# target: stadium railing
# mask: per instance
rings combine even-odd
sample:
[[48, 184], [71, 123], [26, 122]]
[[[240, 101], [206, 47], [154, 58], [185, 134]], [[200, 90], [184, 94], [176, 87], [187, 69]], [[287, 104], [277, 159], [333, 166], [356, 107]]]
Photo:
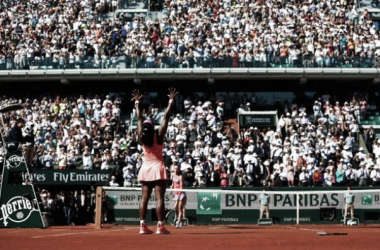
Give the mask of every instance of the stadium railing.
[[263, 60], [257, 61], [253, 60], [249, 62], [235, 59], [228, 55], [203, 57], [201, 56], [186, 57], [168, 56], [156, 56], [149, 58], [145, 56], [130, 56], [120, 55], [97, 61], [91, 56], [83, 56], [78, 60], [69, 60], [69, 58], [65, 58], [61, 60], [53, 60], [50, 58], [38, 57], [34, 57], [22, 63], [15, 64], [13, 58], [7, 58], [0, 61], [0, 70], [36, 70], [79, 69], [101, 69], [124, 68], [203, 68], [378, 68], [379, 64], [377, 58], [373, 57], [328, 57], [317, 63], [315, 59], [300, 58], [296, 60], [289, 60], [288, 58], [268, 57]]

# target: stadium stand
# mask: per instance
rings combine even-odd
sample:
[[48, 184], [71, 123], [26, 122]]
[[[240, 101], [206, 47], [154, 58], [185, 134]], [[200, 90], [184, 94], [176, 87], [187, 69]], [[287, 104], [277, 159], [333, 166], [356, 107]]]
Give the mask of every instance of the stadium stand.
[[131, 21], [124, 15], [114, 15], [116, 8], [110, 1], [68, 1], [56, 2], [44, 0], [35, 2], [25, 1], [16, 2], [6, 1], [1, 2], [1, 21], [0, 69], [6, 70], [19, 69], [130, 68], [156, 68], [279, 67], [378, 67], [378, 61], [380, 41], [373, 21], [368, 16], [368, 11], [358, 11], [355, 1], [239, 1], [197, 1], [193, 0], [165, 2], [155, 21], [150, 17], [143, 18], [135, 16]]
[[[46, 69], [129, 68], [199, 68], [306, 67], [377, 68], [380, 44], [378, 33], [367, 12], [358, 12], [354, 1], [194, 1], [166, 1], [156, 19], [134, 17], [131, 21], [125, 15], [113, 16], [114, 8], [110, 1], [66, 1], [56, 2], [43, 0], [39, 1], [2, 1], [0, 5], [0, 70]], [[279, 127], [240, 127], [235, 119], [237, 111], [257, 108], [260, 102], [253, 96], [232, 92], [221, 96], [214, 94], [201, 98], [191, 93], [182, 94], [176, 99], [174, 115], [169, 126], [164, 154], [167, 170], [171, 173], [177, 163], [183, 170], [187, 187], [213, 186], [234, 187], [272, 186], [279, 187], [308, 186], [344, 186], [349, 185], [380, 186], [380, 143], [374, 131], [380, 123], [380, 115], [374, 98], [368, 94], [349, 93], [344, 99], [316, 95], [308, 105], [301, 100], [277, 103]], [[133, 129], [136, 124], [133, 110], [121, 110], [130, 97], [121, 95], [77, 95], [41, 97], [28, 99], [2, 96], [2, 105], [25, 102], [26, 110], [7, 113], [5, 130], [9, 131], [16, 119], [20, 117], [26, 119], [25, 136], [30, 136], [35, 154], [31, 169], [108, 170], [110, 174], [110, 186], [139, 186], [136, 177], [143, 158]], [[148, 92], [143, 104], [146, 116], [152, 116], [158, 125], [162, 114], [160, 98], [149, 98]], [[62, 202], [62, 193], [56, 192], [54, 203]], [[0, 152], [4, 157], [6, 145], [0, 145]], [[71, 219], [62, 223], [71, 224]]]

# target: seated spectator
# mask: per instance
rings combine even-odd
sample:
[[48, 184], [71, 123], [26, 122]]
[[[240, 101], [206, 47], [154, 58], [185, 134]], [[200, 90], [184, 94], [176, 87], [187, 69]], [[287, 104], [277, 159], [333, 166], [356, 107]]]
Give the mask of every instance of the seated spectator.
[[111, 176], [111, 181], [109, 182], [109, 186], [112, 187], [119, 187], [119, 183], [116, 182], [116, 177], [115, 176]]
[[135, 177], [135, 176], [132, 172], [133, 167], [131, 166], [127, 166], [123, 168], [124, 187], [131, 187], [133, 184]]

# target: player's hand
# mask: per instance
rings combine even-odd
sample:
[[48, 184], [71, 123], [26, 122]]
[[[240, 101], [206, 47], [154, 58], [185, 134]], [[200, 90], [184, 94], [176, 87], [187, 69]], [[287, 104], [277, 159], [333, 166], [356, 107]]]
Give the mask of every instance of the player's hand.
[[168, 94], [169, 99], [174, 99], [174, 98], [178, 93], [175, 88], [169, 88], [169, 96]]
[[143, 95], [140, 94], [139, 90], [136, 90], [136, 89], [132, 91], [132, 97], [131, 101], [140, 101], [140, 99], [141, 99]]

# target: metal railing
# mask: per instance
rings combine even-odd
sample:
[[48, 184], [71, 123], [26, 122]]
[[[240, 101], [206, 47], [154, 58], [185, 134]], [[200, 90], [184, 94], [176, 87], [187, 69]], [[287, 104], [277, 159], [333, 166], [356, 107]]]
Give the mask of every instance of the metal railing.
[[244, 60], [228, 56], [208, 56], [204, 57], [194, 56], [179, 56], [175, 55], [169, 56], [113, 56], [98, 60], [91, 56], [82, 56], [76, 59], [70, 58], [54, 58], [34, 57], [17, 59], [11, 58], [0, 59], [0, 70], [38, 70], [61, 69], [101, 69], [124, 68], [218, 68], [378, 68], [380, 59], [376, 57], [331, 57], [315, 59], [316, 58], [305, 58], [291, 59], [288, 57], [268, 57], [257, 60]]

